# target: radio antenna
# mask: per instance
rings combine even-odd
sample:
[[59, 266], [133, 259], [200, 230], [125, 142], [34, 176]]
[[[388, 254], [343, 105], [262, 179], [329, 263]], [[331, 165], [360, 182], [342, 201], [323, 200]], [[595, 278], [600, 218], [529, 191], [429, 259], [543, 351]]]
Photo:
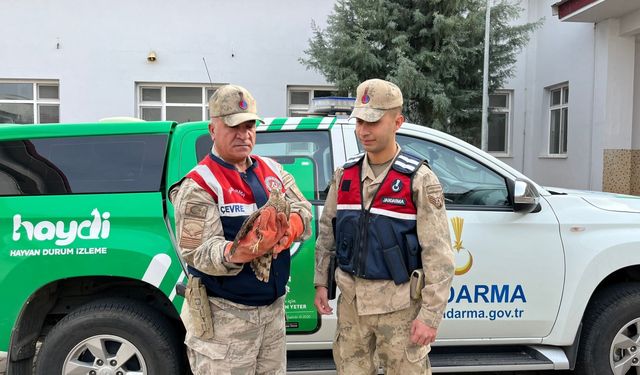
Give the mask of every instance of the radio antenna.
[[211, 77], [209, 71], [206, 61], [205, 57], [202, 57], [203, 62], [206, 70], [207, 76], [208, 76], [211, 88], [214, 88]]

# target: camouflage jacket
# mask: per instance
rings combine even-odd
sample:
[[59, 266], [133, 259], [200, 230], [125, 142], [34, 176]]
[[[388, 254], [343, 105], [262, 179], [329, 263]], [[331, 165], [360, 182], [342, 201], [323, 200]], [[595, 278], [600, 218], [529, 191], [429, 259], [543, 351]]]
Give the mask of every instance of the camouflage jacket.
[[[186, 263], [202, 272], [215, 276], [236, 275], [242, 270], [243, 264], [228, 263], [224, 258], [224, 250], [227, 243], [232, 242], [225, 240], [217, 203], [213, 201], [211, 195], [190, 179], [184, 179], [171, 188], [169, 195], [175, 209], [176, 235], [182, 258]], [[285, 190], [285, 198], [291, 202], [291, 212], [297, 213], [301, 216], [305, 229], [303, 234], [297, 240], [305, 240], [311, 235], [310, 223], [311, 219], [311, 205], [305, 198], [295, 183], [294, 177], [279, 165]], [[194, 218], [188, 209], [194, 205], [206, 207], [206, 213], [200, 213]], [[182, 239], [189, 243], [189, 246], [179, 246]]]
[[[455, 265], [443, 195], [442, 187], [434, 173], [426, 166], [421, 166], [416, 172], [412, 180], [412, 196], [417, 208], [417, 230], [425, 279], [425, 285], [421, 292], [422, 305], [417, 318], [435, 329], [439, 326], [448, 299], [450, 286], [453, 279]], [[343, 297], [349, 300], [356, 299], [356, 307], [359, 315], [383, 314], [404, 309], [410, 307], [410, 286], [409, 282], [397, 286], [392, 280], [369, 280], [356, 277], [336, 269], [336, 282]], [[326, 286], [328, 278], [328, 264], [331, 253], [335, 251], [335, 239], [332, 222], [336, 215], [337, 186], [342, 178], [343, 168], [338, 168], [334, 174], [320, 221], [315, 255], [316, 259], [314, 282], [316, 286]], [[362, 167], [362, 184], [363, 202], [365, 206], [369, 205], [378, 187], [382, 182], [391, 165], [376, 177], [365, 156]], [[396, 155], [401, 151], [399, 145]]]

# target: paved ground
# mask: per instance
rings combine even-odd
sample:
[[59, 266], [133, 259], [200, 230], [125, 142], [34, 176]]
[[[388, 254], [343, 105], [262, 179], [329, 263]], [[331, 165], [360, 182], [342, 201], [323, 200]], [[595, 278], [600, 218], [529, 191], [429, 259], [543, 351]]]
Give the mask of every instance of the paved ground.
[[[569, 371], [521, 371], [519, 372], [502, 372], [480, 373], [483, 375], [570, 375], [573, 373]], [[6, 364], [6, 357], [0, 355], [0, 375], [5, 375], [4, 371]], [[468, 375], [471, 373], [457, 373], [455, 374], [448, 374], [451, 375]]]
[[[568, 371], [552, 371], [542, 372], [531, 371], [527, 372], [504, 372], [496, 373], [498, 372], [490, 373], [480, 373], [483, 375], [569, 375], [572, 373]], [[4, 369], [4, 363], [5, 359], [0, 357], [0, 369]], [[451, 375], [468, 375], [471, 373], [460, 373], [458, 374], [448, 374]], [[0, 375], [5, 375], [5, 372], [0, 371]]]
[[[519, 371], [517, 372], [497, 372], [477, 373], [477, 375], [570, 375], [574, 372], [568, 371]], [[453, 374], [447, 374], [450, 375], [469, 375], [472, 373], [455, 373]]]

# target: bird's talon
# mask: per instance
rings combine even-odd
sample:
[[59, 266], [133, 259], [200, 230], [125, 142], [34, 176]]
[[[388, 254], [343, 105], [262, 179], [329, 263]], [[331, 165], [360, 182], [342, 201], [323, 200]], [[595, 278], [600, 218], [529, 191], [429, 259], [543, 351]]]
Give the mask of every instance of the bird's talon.
[[253, 245], [252, 246], [252, 251], [254, 254], [258, 252], [260, 241], [261, 243], [261, 239], [257, 239], [259, 240]]

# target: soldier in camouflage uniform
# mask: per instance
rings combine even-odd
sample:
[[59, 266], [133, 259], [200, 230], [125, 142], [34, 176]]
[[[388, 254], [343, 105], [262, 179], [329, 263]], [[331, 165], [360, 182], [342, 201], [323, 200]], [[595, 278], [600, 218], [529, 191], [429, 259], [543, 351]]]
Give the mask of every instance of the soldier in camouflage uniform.
[[316, 289], [315, 306], [321, 314], [332, 314], [327, 298], [328, 270], [331, 255], [336, 257], [335, 281], [341, 293], [338, 302], [338, 325], [333, 348], [333, 355], [339, 374], [376, 374], [380, 365], [388, 375], [431, 374], [427, 355], [434, 340], [445, 309], [454, 272], [454, 261], [442, 188], [436, 176], [422, 159], [402, 151], [395, 141], [395, 134], [405, 120], [401, 113], [402, 95], [398, 87], [387, 81], [375, 79], [363, 82], [358, 88], [355, 107], [351, 116], [356, 118], [356, 134], [366, 153], [354, 156], [335, 172], [320, 221], [316, 250], [315, 282]]
[[[214, 142], [211, 152], [182, 180], [171, 189], [170, 196], [175, 208], [176, 230], [182, 257], [187, 264], [190, 280], [181, 316], [187, 330], [185, 342], [191, 368], [195, 374], [286, 374], [286, 362], [284, 296], [289, 275], [290, 257], [288, 250], [292, 242], [310, 237], [311, 205], [303, 196], [291, 175], [272, 159], [251, 155], [256, 135], [256, 122], [261, 121], [257, 114], [255, 101], [247, 90], [239, 86], [227, 85], [218, 89], [209, 101], [211, 120], [209, 130]], [[259, 280], [249, 264], [253, 259], [272, 253], [274, 257], [266, 276]], [[275, 188], [282, 191], [290, 209], [289, 216], [265, 203]], [[257, 218], [253, 215], [253, 228], [238, 240], [231, 252], [232, 244], [244, 221], [263, 206]]]

